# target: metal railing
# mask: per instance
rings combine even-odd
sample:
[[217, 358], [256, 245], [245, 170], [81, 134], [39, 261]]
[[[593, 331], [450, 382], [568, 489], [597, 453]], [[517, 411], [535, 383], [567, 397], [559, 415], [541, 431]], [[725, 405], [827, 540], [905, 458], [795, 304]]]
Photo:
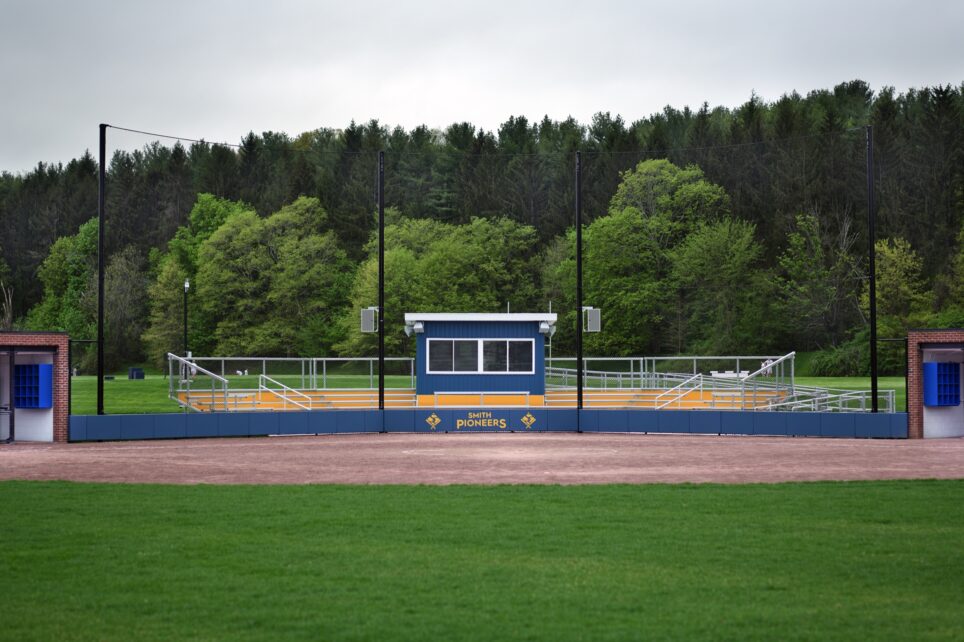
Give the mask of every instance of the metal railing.
[[[378, 400], [378, 389], [329, 389], [324, 391], [318, 391], [319, 398], [312, 397], [312, 407], [336, 408], [338, 407], [377, 408]], [[412, 391], [395, 390], [385, 392], [385, 402], [387, 407], [398, 408], [416, 408], [416, 394]]]
[[[789, 396], [778, 402], [769, 402], [754, 409], [763, 410], [771, 410], [825, 412], [868, 412], [872, 407], [872, 393], [868, 390], [850, 390], [803, 387], [798, 386], [794, 394]], [[896, 413], [896, 394], [894, 390], [878, 390], [878, 397], [879, 413]]]
[[[169, 398], [176, 401], [184, 410], [200, 410], [198, 406], [192, 403], [192, 397], [198, 395], [194, 380], [197, 375], [207, 376], [210, 381], [209, 403], [214, 404], [216, 398], [220, 398], [225, 407], [227, 408], [229, 384], [227, 379], [205, 369], [192, 361], [168, 352], [169, 373], [168, 371]], [[204, 386], [204, 396], [208, 395], [206, 386]], [[177, 367], [177, 375], [175, 378], [175, 363]]]
[[[742, 377], [722, 376], [682, 373], [657, 373], [653, 376], [644, 376], [635, 396], [631, 400], [617, 391], [627, 382], [626, 373], [593, 371], [588, 380], [600, 383], [599, 387], [587, 386], [587, 393], [597, 398], [597, 402], [583, 404], [599, 407], [637, 407], [666, 408], [674, 403], [682, 408], [684, 398], [694, 390], [699, 390], [704, 407], [708, 409], [846, 412], [868, 412], [872, 406], [872, 393], [868, 390], [847, 390], [800, 386], [795, 384], [792, 374], [789, 378], [779, 376], [779, 368], [794, 358], [794, 353], [790, 353]], [[561, 368], [547, 369], [547, 378], [568, 379], [569, 386], [547, 384], [547, 405], [570, 405], [575, 398], [575, 370]], [[878, 395], [880, 412], [896, 413], [895, 390], [879, 390]], [[643, 398], [646, 389], [658, 391], [655, 399]], [[705, 393], [710, 393], [710, 399], [705, 399]], [[606, 387], [614, 382], [619, 385]]]
[[[793, 369], [794, 352], [779, 356], [587, 358], [586, 363], [614, 366], [615, 370], [588, 368], [584, 371], [585, 406], [605, 408], [658, 408], [699, 406], [708, 409], [855, 412], [867, 411], [872, 405], [871, 391], [826, 389], [795, 385]], [[169, 396], [186, 410], [209, 411], [221, 409], [229, 411], [276, 409], [279, 401], [283, 410], [308, 410], [320, 408], [369, 408], [377, 406], [376, 358], [279, 358], [211, 357], [185, 358], [169, 353]], [[574, 361], [558, 357], [547, 361], [545, 407], [575, 405], [576, 369], [553, 365]], [[403, 356], [386, 359], [397, 364], [410, 385], [406, 388], [386, 387], [385, 404], [395, 408], [416, 408], [414, 360]], [[529, 392], [438, 392], [431, 402], [437, 408], [442, 397], [455, 395], [477, 397], [479, 405], [518, 406], [504, 403], [487, 404], [497, 397], [524, 396], [523, 406], [530, 405]], [[693, 368], [734, 365], [737, 370], [711, 370], [707, 373], [671, 372], [663, 370], [667, 365], [682, 365]], [[881, 412], [896, 412], [894, 390], [881, 390], [878, 396]], [[223, 377], [197, 362], [214, 363], [223, 371], [234, 368], [236, 374]], [[762, 359], [758, 369], [741, 377], [740, 366]], [[271, 366], [284, 374], [270, 375], [265, 372], [245, 375], [253, 367], [265, 371]], [[698, 389], [701, 404], [687, 404], [684, 399]], [[329, 388], [328, 383], [347, 383], [362, 386]], [[230, 389], [231, 378], [236, 385], [247, 383], [249, 387]], [[265, 395], [277, 401], [263, 403]], [[199, 385], [200, 377], [207, 377], [206, 383]]]
[[[682, 382], [673, 388], [657, 396], [654, 401], [656, 409], [662, 409], [675, 401], [680, 408], [680, 400], [697, 388], [702, 394], [702, 386], [703, 374], [697, 374]], [[663, 396], [672, 395], [674, 392], [678, 394], [662, 403], [658, 403]], [[685, 388], [693, 381], [698, 381], [698, 387]]]
[[[219, 370], [221, 378], [245, 378], [266, 375], [279, 381], [282, 377], [290, 382], [297, 381], [297, 388], [315, 390], [328, 389], [329, 380], [342, 381], [352, 379], [367, 383], [368, 388], [377, 386], [377, 370], [378, 359], [374, 357], [248, 357], [192, 356], [191, 361], [198, 364], [204, 364], [211, 370]], [[406, 377], [410, 388], [415, 386], [415, 359], [408, 357], [386, 357], [386, 377]]]
[[[680, 375], [693, 375], [701, 373], [726, 378], [729, 372], [736, 380], [750, 363], [758, 363], [758, 371], [762, 371], [775, 380], [792, 388], [794, 384], [794, 372], [795, 352], [782, 355], [733, 355], [642, 357], [588, 357], [584, 359], [583, 388], [657, 388], [678, 383]], [[575, 386], [575, 359], [571, 357], [554, 357], [546, 359], [545, 375], [547, 388]]]
[[[291, 388], [265, 375], [259, 375], [259, 393], [266, 392], [274, 395], [282, 400], [284, 410], [288, 409], [288, 403], [303, 410], [311, 410], [312, 398], [297, 390]], [[306, 404], [289, 398], [289, 395], [299, 397], [308, 403]], [[282, 392], [279, 392], [269, 387], [268, 382], [281, 388]]]
[[[510, 391], [506, 392], [492, 391], [468, 391], [464, 392], [458, 391], [452, 391], [450, 392], [434, 392], [433, 397], [434, 407], [440, 407], [439, 400], [439, 396], [478, 397], [478, 403], [487, 407], [495, 408], [502, 407], [530, 407], [530, 393], [527, 391]], [[486, 404], [486, 396], [491, 397], [522, 397], [525, 401], [521, 404]], [[443, 406], [447, 404], [440, 404]]]

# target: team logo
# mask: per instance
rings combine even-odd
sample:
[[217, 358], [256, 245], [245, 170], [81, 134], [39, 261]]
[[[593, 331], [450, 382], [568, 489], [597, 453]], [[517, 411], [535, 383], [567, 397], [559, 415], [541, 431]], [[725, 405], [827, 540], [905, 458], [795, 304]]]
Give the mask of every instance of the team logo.
[[536, 422], [536, 418], [529, 412], [520, 419], [525, 426], [527, 430], [531, 428], [532, 425]]
[[426, 418], [426, 422], [429, 426], [432, 431], [436, 430], [436, 427], [440, 424], [442, 420], [438, 417], [436, 413], [433, 412], [430, 416]]

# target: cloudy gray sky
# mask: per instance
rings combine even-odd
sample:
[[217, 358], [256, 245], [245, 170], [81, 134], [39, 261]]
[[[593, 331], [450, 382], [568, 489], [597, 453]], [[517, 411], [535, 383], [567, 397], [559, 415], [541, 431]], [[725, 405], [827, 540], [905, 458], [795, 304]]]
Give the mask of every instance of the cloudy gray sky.
[[[961, 0], [871, 1], [610, 1], [366, 1], [91, 1], [0, 0], [0, 171], [24, 171], [42, 162], [65, 161], [97, 146], [98, 122], [236, 143], [248, 130], [295, 133], [375, 118], [388, 125], [443, 127], [464, 119], [491, 130], [511, 115], [589, 120], [598, 110], [619, 113], [629, 122], [671, 105], [740, 105], [754, 90], [768, 101], [794, 89], [803, 92], [860, 77], [876, 89], [886, 85], [906, 88], [964, 81], [964, 4]], [[136, 148], [148, 141], [135, 135], [111, 131], [110, 147]]]

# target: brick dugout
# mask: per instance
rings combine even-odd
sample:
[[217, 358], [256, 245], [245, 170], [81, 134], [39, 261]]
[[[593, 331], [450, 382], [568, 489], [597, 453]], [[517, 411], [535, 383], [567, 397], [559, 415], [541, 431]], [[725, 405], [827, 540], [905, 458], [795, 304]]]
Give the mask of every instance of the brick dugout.
[[925, 353], [927, 349], [954, 348], [964, 350], [964, 329], [918, 329], [909, 331], [907, 348], [908, 370], [907, 374], [908, 394], [907, 404], [908, 414], [908, 438], [923, 438], [925, 434], [923, 366]]
[[33, 331], [29, 332], [6, 332], [0, 332], [0, 355], [6, 367], [0, 376], [6, 389], [0, 399], [5, 399], [8, 410], [11, 414], [3, 419], [13, 420], [14, 438], [17, 439], [17, 413], [26, 411], [15, 409], [12, 377], [13, 365], [8, 358], [13, 354], [13, 363], [17, 363], [17, 353], [47, 353], [52, 355], [52, 378], [51, 382], [52, 404], [52, 442], [67, 442], [69, 433], [69, 337], [66, 333]]

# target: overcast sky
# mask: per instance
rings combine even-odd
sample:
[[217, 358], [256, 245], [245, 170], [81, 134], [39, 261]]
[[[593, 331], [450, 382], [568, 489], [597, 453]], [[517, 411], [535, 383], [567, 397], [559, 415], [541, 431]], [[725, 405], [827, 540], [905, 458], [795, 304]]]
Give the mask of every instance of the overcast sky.
[[[662, 1], [423, 1], [163, 1], [0, 0], [0, 170], [25, 171], [40, 162], [66, 161], [96, 147], [99, 122], [216, 141], [237, 142], [248, 130], [299, 132], [375, 118], [387, 125], [443, 127], [460, 120], [493, 130], [510, 115], [562, 119], [570, 115], [585, 124], [598, 111], [616, 112], [631, 122], [670, 105], [740, 105], [754, 90], [768, 102], [795, 88], [802, 93], [860, 77], [876, 89], [890, 84], [898, 89], [964, 82], [964, 1], [810, 0], [805, 2], [668, 0]], [[112, 130], [109, 146], [134, 149], [149, 139]]]

